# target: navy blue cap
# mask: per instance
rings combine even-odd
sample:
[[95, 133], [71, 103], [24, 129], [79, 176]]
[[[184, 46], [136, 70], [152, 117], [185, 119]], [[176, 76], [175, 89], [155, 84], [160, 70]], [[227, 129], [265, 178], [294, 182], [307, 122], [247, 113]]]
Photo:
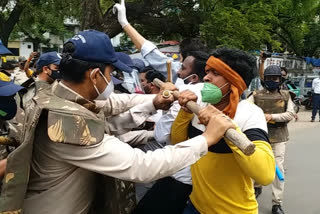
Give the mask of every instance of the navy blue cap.
[[36, 67], [37, 71], [42, 69], [45, 66], [47, 66], [51, 64], [59, 65], [61, 60], [61, 57], [57, 52], [53, 51], [55, 52], [50, 52], [42, 54], [39, 58], [36, 64]]
[[110, 64], [114, 66], [118, 69], [122, 71], [130, 73], [133, 70], [125, 64], [123, 60], [122, 56], [117, 56], [110, 39], [107, 34], [94, 30], [86, 30], [80, 32], [71, 39], [66, 42], [73, 42], [75, 47], [75, 51], [72, 55], [73, 58], [85, 61], [92, 62], [97, 62], [101, 63]]
[[145, 62], [144, 64], [143, 60], [136, 58], [134, 59], [132, 59], [134, 65], [133, 67], [137, 69], [139, 73], [143, 71], [145, 67]]
[[267, 67], [264, 72], [264, 76], [279, 76], [283, 75], [281, 73], [281, 68], [279, 66], [275, 65], [271, 65]]
[[13, 80], [12, 82], [10, 78], [11, 77], [9, 77], [3, 73], [0, 72], [0, 96], [11, 96], [13, 95], [24, 88], [18, 85], [14, 84]]
[[117, 57], [122, 60], [120, 61], [125, 64], [125, 65], [129, 67], [130, 71], [129, 73], [132, 72], [132, 68], [134, 65], [132, 60], [129, 55], [121, 52], [116, 52], [115, 55], [116, 53], [116, 57]]

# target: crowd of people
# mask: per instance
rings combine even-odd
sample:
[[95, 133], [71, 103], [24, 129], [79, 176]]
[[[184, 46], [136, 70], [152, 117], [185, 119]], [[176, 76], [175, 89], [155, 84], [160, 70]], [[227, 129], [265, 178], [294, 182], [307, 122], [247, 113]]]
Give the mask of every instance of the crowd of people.
[[[272, 183], [272, 214], [282, 214], [284, 183], [276, 174], [277, 170], [284, 174], [284, 159], [286, 144], [289, 138], [287, 123], [296, 117], [290, 92], [282, 88], [281, 84], [286, 74], [281, 72], [281, 68], [275, 65], [259, 70], [264, 89], [254, 92], [247, 97], [244, 92], [258, 72], [256, 57], [241, 50], [225, 48], [210, 50], [197, 38], [184, 39], [180, 44], [180, 61], [173, 60], [160, 52], [154, 44], [146, 39], [127, 21], [125, 4], [123, 0], [114, 6], [114, 10], [124, 31], [141, 53], [143, 60], [131, 59], [127, 54], [115, 52], [107, 34], [94, 30], [81, 31], [65, 43], [61, 54], [51, 52], [40, 54], [32, 53], [28, 60], [19, 58], [19, 71], [14, 82], [10, 71], [0, 72], [0, 175], [1, 179], [0, 213], [60, 213], [80, 214], [91, 213], [171, 213], [175, 214], [216, 213], [232, 213], [251, 214], [258, 213], [258, 199], [263, 187]], [[228, 129], [234, 129], [255, 145], [254, 154], [246, 155], [224, 135]], [[202, 107], [197, 116], [186, 106], [191, 100]], [[171, 61], [172, 82], [166, 82], [168, 78], [167, 61]], [[154, 82], [155, 78], [167, 83], [160, 87]], [[178, 97], [172, 96], [176, 90], [180, 92]]]

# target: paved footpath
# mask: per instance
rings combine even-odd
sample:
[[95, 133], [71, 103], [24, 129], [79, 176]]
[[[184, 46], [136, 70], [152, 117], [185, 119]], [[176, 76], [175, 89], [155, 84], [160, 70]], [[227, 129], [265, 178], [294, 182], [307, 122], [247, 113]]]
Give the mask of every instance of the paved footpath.
[[[297, 122], [293, 122], [289, 123], [289, 127], [290, 139], [287, 145], [285, 164], [285, 186], [284, 203], [283, 207], [286, 214], [320, 214], [320, 123], [317, 116], [317, 122], [312, 123], [310, 122], [311, 116], [311, 111], [303, 111], [298, 113], [299, 119]], [[259, 205], [259, 214], [271, 214], [272, 201], [271, 203], [272, 195], [271, 186], [263, 187], [263, 192], [258, 199]]]

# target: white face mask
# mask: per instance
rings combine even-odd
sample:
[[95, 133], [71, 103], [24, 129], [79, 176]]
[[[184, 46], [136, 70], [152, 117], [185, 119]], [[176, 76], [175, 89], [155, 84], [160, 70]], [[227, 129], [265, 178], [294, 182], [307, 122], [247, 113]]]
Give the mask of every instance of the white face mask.
[[191, 77], [195, 75], [198, 75], [196, 74], [192, 74], [183, 79], [184, 83], [189, 85], [193, 83], [192, 82], [186, 83], [186, 79], [187, 80]]
[[[98, 97], [94, 100], [105, 100], [109, 98], [111, 94], [114, 90], [114, 85], [112, 79], [109, 83], [106, 78], [102, 73], [103, 72], [99, 71], [101, 76], [102, 76], [105, 81], [107, 84], [107, 86], [102, 93], [100, 93], [96, 86], [93, 84], [94, 87], [98, 95]], [[96, 70], [94, 70], [96, 69], [92, 70], [91, 75], [90, 73], [90, 77]]]

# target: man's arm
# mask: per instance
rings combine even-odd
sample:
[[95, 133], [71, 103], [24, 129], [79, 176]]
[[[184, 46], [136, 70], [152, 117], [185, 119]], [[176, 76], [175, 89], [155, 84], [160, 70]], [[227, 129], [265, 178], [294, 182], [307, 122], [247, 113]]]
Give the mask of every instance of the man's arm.
[[106, 135], [100, 144], [88, 147], [83, 147], [66, 144], [61, 144], [48, 142], [50, 149], [54, 156], [55, 156], [63, 161], [82, 168], [102, 174], [126, 180], [137, 182], [149, 182], [170, 175], [179, 170], [194, 163], [204, 155], [207, 153], [207, 147], [208, 145], [205, 137], [199, 136], [183, 143], [172, 146], [168, 146], [163, 149], [145, 153], [139, 149], [135, 149], [127, 144], [112, 136]]
[[32, 52], [29, 57], [25, 64], [24, 69], [25, 72], [28, 78], [31, 78], [33, 74], [33, 71], [29, 68], [30, 66], [30, 64], [32, 60], [35, 56], [37, 53], [38, 52]]
[[[112, 114], [111, 116], [107, 118], [107, 126], [109, 130], [112, 134], [117, 135], [123, 134], [129, 131], [133, 128], [140, 126], [148, 118], [153, 114], [155, 114], [157, 109], [168, 110], [174, 100], [174, 96], [166, 97], [168, 98], [163, 97], [163, 91], [166, 90], [172, 91], [177, 90], [175, 86], [170, 83], [164, 84], [164, 86], [156, 96], [152, 95], [153, 99], [148, 100], [141, 104], [135, 106], [131, 108], [127, 111], [116, 115]], [[108, 111], [108, 108], [111, 108], [111, 111], [113, 111], [113, 105], [105, 106], [105, 115], [107, 116], [106, 111]], [[122, 105], [127, 105], [131, 106], [128, 101], [124, 101]], [[111, 100], [113, 99], [109, 99], [109, 101]], [[144, 95], [139, 95], [142, 96]]]
[[272, 118], [271, 120], [277, 122], [289, 122], [294, 119], [296, 114], [294, 110], [294, 105], [295, 105], [292, 100], [290, 96], [289, 97], [289, 98], [287, 106], [286, 112], [277, 114], [271, 114]]
[[177, 73], [181, 67], [180, 62], [173, 61], [172, 59], [166, 56], [158, 50], [158, 49], [154, 44], [147, 40], [138, 32], [136, 30], [133, 26], [128, 23], [126, 16], [126, 10], [124, 0], [122, 0], [120, 4], [116, 4], [113, 11], [118, 13], [118, 21], [122, 27], [125, 32], [132, 41], [136, 47], [141, 53], [144, 58], [154, 69], [158, 71], [166, 77], [167, 77], [167, 68], [166, 64], [168, 60], [171, 60], [172, 74], [172, 79], [175, 84], [177, 77]]
[[156, 109], [153, 103], [153, 100], [152, 100], [145, 103], [137, 105], [128, 110], [128, 111], [109, 117], [106, 118], [106, 125], [111, 134], [116, 135], [120, 135], [124, 134], [128, 132], [132, 129], [137, 127], [144, 123], [151, 115], [156, 113]]
[[117, 115], [119, 114], [127, 111], [133, 107], [139, 105], [139, 104], [148, 103], [152, 102], [156, 95], [152, 95], [134, 94], [120, 94], [112, 93], [110, 97], [105, 101], [96, 101], [97, 105], [99, 106], [103, 106], [103, 110], [106, 117]]
[[117, 136], [116, 137], [120, 139], [123, 142], [128, 144], [133, 147], [134, 147], [146, 144], [150, 142], [150, 141], [154, 139], [153, 135], [154, 135], [153, 131], [142, 130], [139, 130], [135, 131], [131, 131], [127, 133]]
[[6, 168], [7, 163], [7, 159], [3, 159], [5, 160], [0, 160], [0, 178], [2, 178], [4, 176]]
[[315, 80], [317, 79], [313, 79], [312, 84], [312, 91], [314, 91], [315, 85]]

